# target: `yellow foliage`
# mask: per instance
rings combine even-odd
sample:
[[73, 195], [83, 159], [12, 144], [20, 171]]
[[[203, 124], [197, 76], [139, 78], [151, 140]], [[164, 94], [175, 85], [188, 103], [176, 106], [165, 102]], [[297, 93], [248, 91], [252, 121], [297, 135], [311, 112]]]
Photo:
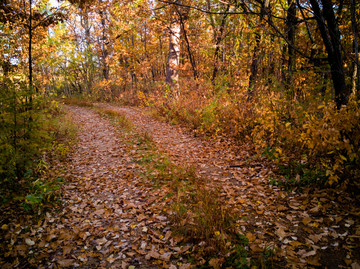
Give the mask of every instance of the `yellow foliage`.
[[147, 94], [138, 91], [138, 96], [144, 105], [152, 107], [171, 122], [176, 123], [180, 122], [198, 132], [213, 136], [229, 136], [239, 142], [251, 144], [257, 153], [262, 153], [267, 150], [278, 165], [291, 166], [297, 166], [292, 176], [295, 178], [307, 173], [314, 173], [316, 181], [318, 177], [330, 184], [347, 181], [358, 175], [360, 164], [359, 142], [360, 138], [360, 112], [359, 103], [352, 101], [347, 106], [338, 111], [333, 101], [320, 104], [316, 99], [306, 102], [291, 102], [279, 93], [275, 92], [265, 93], [249, 100], [247, 90], [216, 90], [211, 86], [202, 83], [196, 84], [192, 80], [182, 83], [179, 96], [174, 96], [169, 87], [164, 87], [162, 92], [154, 92]]
[[284, 163], [296, 162], [307, 165], [310, 169], [314, 169], [318, 171], [326, 171], [329, 184], [337, 183], [341, 179], [348, 179], [344, 177], [355, 176], [354, 173], [358, 173], [354, 167], [359, 167], [360, 157], [359, 145], [360, 135], [360, 112], [359, 103], [352, 101], [347, 106], [337, 110], [333, 102], [316, 106], [311, 104], [306, 108], [300, 105], [290, 105], [279, 97], [275, 97], [270, 100], [265, 100], [257, 106], [257, 123], [252, 132], [253, 140], [258, 150], [265, 148], [275, 148], [275, 157], [280, 159]]

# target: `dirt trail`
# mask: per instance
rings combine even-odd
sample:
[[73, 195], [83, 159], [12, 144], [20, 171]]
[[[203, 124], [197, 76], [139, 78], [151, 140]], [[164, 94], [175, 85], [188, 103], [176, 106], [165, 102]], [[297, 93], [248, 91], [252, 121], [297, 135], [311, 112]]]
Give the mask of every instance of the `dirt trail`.
[[79, 129], [77, 142], [67, 161], [59, 165], [57, 169], [62, 171], [66, 182], [63, 186], [63, 203], [59, 211], [47, 213], [44, 219], [34, 224], [24, 224], [13, 218], [6, 237], [5, 260], [0, 260], [1, 268], [13, 268], [20, 265], [24, 268], [132, 268], [158, 268], [163, 263], [170, 268], [172, 262], [179, 265], [173, 268], [188, 268], [187, 264], [178, 259], [169, 259], [187, 250], [176, 246], [176, 241], [172, 238], [167, 218], [157, 206], [164, 202], [163, 196], [160, 190], [155, 190], [145, 185], [134, 173], [137, 168], [136, 161], [125, 141], [120, 140], [115, 128], [105, 119], [91, 109], [72, 106], [67, 107], [69, 116]]
[[[202, 242], [197, 245], [178, 246], [179, 240], [172, 233], [168, 217], [162, 210], [168, 201], [164, 190], [152, 188], [149, 184], [144, 183], [138, 172], [141, 168], [134, 153], [135, 145], [131, 148], [110, 121], [89, 108], [69, 106], [67, 108], [72, 120], [79, 128], [78, 142], [69, 159], [62, 167], [67, 184], [63, 185], [64, 204], [59, 212], [47, 213], [45, 219], [32, 226], [14, 225], [5, 239], [12, 245], [7, 255], [15, 258], [12, 264], [6, 263], [3, 268], [11, 268], [18, 264], [25, 264], [25, 267], [51, 268], [55, 266], [64, 267], [95, 268], [161, 268], [184, 269], [190, 267], [183, 254], [203, 247]], [[287, 262], [287, 267], [300, 268], [315, 266], [334, 268], [341, 266], [359, 266], [360, 256], [360, 223], [357, 202], [339, 190], [318, 190], [298, 192], [287, 192], [278, 187], [269, 185], [268, 180], [272, 173], [262, 162], [248, 162], [249, 154], [236, 148], [229, 142], [217, 142], [205, 141], [182, 129], [154, 119], [145, 115], [140, 109], [103, 104], [95, 104], [99, 107], [113, 110], [127, 117], [139, 133], [149, 133], [158, 149], [170, 157], [172, 161], [183, 167], [192, 165], [199, 176], [206, 178], [209, 185], [219, 188], [220, 199], [240, 217], [235, 227], [249, 239], [249, 249], [252, 254], [264, 252], [268, 248], [276, 250], [279, 257]]]
[[[183, 253], [186, 249], [177, 247], [175, 242], [171, 237], [171, 233], [166, 216], [161, 215], [158, 205], [164, 200], [160, 190], [155, 190], [146, 186], [135, 172], [138, 168], [132, 152], [119, 137], [115, 128], [109, 122], [90, 109], [70, 106], [68, 109], [72, 116], [72, 121], [80, 127], [79, 141], [71, 157], [71, 164], [68, 168], [69, 174], [65, 177], [72, 182], [65, 186], [64, 194], [68, 204], [62, 213], [64, 228], [72, 229], [71, 233], [74, 237], [68, 242], [78, 243], [77, 248], [69, 248], [69, 255], [76, 258], [82, 267], [127, 268], [131, 266], [138, 268], [158, 268], [160, 263], [161, 266], [178, 268], [170, 262], [171, 256]], [[187, 264], [173, 258], [172, 263], [178, 263], [179, 268], [188, 268]]]
[[[80, 253], [85, 249], [84, 257], [81, 261], [81, 254], [78, 258], [83, 264], [119, 267], [126, 267], [127, 263], [148, 268], [150, 264], [146, 264], [146, 260], [133, 253], [132, 259], [129, 255], [122, 254], [132, 247], [132, 237], [135, 232], [131, 227], [139, 225], [137, 219], [139, 215], [137, 210], [146, 211], [142, 206], [146, 203], [146, 190], [144, 192], [136, 186], [137, 181], [133, 179], [133, 170], [136, 166], [132, 158], [128, 153], [125, 146], [117, 137], [114, 127], [91, 110], [77, 107], [68, 107], [69, 111], [73, 115], [72, 119], [80, 128], [78, 142], [71, 159], [69, 170], [71, 174], [67, 176], [68, 181], [71, 177], [71, 183], [65, 186], [65, 198], [69, 203], [64, 212], [62, 212], [64, 216], [72, 216], [65, 221], [64, 226], [72, 230], [76, 236], [82, 237], [83, 241], [77, 241], [78, 245], [76, 249], [72, 249], [70, 254]], [[94, 252], [94, 257], [88, 255], [89, 250]]]
[[264, 251], [268, 248], [273, 249], [291, 265], [295, 267], [314, 266], [326, 266], [330, 268], [337, 268], [341, 266], [358, 266], [360, 262], [360, 246], [359, 242], [360, 222], [356, 199], [349, 197], [344, 191], [331, 189], [315, 190], [306, 189], [302, 192], [289, 192], [278, 187], [269, 185], [269, 178], [277, 176], [262, 162], [248, 161], [249, 153], [234, 146], [231, 141], [215, 142], [201, 140], [183, 129], [154, 119], [145, 115], [139, 108], [119, 107], [107, 104], [96, 104], [100, 107], [114, 110], [124, 115], [134, 123], [136, 129], [150, 134], [159, 149], [171, 157], [174, 162], [181, 165], [194, 165], [198, 174], [207, 178], [221, 189], [220, 194], [226, 204], [234, 208], [242, 218], [238, 222], [239, 230], [250, 239], [250, 249], [255, 253]]
[[[235, 147], [231, 141], [222, 142], [206, 141], [196, 137], [192, 133], [187, 131], [183, 128], [159, 121], [143, 113], [140, 108], [114, 106], [109, 104], [97, 104], [99, 107], [113, 110], [126, 116], [130, 121], [134, 123], [135, 127], [138, 131], [150, 134], [158, 149], [164, 152], [171, 157], [174, 162], [181, 165], [193, 165], [197, 170], [200, 175], [202, 174], [213, 179], [225, 179], [233, 184], [238, 185], [245, 182], [243, 177], [247, 178], [246, 173], [239, 173], [239, 169], [230, 168], [231, 165], [236, 164], [240, 167], [245, 166], [249, 166], [249, 164], [241, 165], [250, 157], [248, 152]], [[263, 168], [261, 164], [253, 164], [252, 167], [259, 171]]]

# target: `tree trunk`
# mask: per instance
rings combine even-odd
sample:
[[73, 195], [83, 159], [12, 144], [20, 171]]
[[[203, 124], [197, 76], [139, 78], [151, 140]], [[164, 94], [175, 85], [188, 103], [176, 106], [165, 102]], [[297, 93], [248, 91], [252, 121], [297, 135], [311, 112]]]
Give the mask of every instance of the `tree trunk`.
[[295, 44], [296, 26], [297, 22], [296, 13], [296, 7], [295, 0], [288, 0], [288, 4], [289, 6], [287, 12], [286, 27], [287, 25], [287, 37], [289, 42], [288, 45], [288, 73], [286, 77], [286, 84], [289, 90], [291, 96], [294, 97], [293, 77], [296, 69], [296, 57]]
[[253, 52], [252, 61], [250, 69], [249, 85], [248, 90], [249, 96], [252, 96], [254, 92], [255, 88], [255, 85], [258, 74], [259, 59], [260, 53], [260, 42], [261, 38], [260, 34], [256, 32], [255, 35], [255, 46]]
[[102, 71], [103, 79], [108, 80], [109, 78], [109, 68], [107, 62], [108, 53], [107, 44], [106, 39], [107, 41], [106, 30], [106, 16], [103, 11], [98, 12], [100, 13], [102, 29], [102, 43], [101, 41], [102, 49]]
[[[193, 76], [195, 80], [198, 78], [198, 74], [196, 64], [195, 59], [191, 51], [190, 42], [188, 38], [188, 37], [185, 26], [184, 15], [181, 13], [179, 9], [177, 9], [178, 14], [179, 16], [181, 28], [181, 30], [183, 34], [186, 45], [187, 50], [189, 58], [192, 68], [193, 72]], [[187, 13], [185, 16], [186, 17], [187, 17]]]
[[89, 94], [91, 93], [92, 83], [93, 79], [92, 64], [91, 43], [90, 30], [91, 27], [89, 21], [88, 11], [87, 7], [85, 7], [81, 16], [81, 24], [85, 32], [86, 47], [85, 54], [86, 52], [85, 75], [85, 83]]
[[29, 87], [30, 91], [29, 102], [30, 100], [29, 106], [31, 110], [32, 108], [32, 103], [33, 85], [33, 77], [32, 58], [32, 0], [30, 0], [29, 15], [29, 34], [28, 53], [28, 58], [29, 76]]
[[[177, 88], [179, 87], [178, 82], [179, 65], [180, 55], [180, 38], [181, 28], [179, 20], [177, 16], [176, 8], [173, 7], [172, 17], [169, 29], [169, 50], [167, 63], [166, 70], [166, 83]], [[177, 4], [180, 1], [176, 1]]]
[[211, 26], [213, 26], [215, 33], [215, 44], [214, 63], [214, 67], [212, 76], [211, 81], [214, 83], [216, 77], [218, 72], [218, 68], [220, 49], [220, 44], [224, 38], [224, 33], [225, 29], [226, 19], [228, 16], [228, 12], [230, 8], [230, 5], [227, 5], [223, 16], [221, 22], [220, 26], [219, 31], [216, 30], [216, 26], [212, 20], [210, 21], [214, 24]]
[[328, 56], [328, 63], [330, 64], [332, 79], [334, 87], [335, 93], [335, 101], [338, 109], [340, 109], [342, 105], [346, 105], [348, 101], [349, 93], [350, 92], [346, 85], [345, 78], [345, 74], [344, 70], [342, 52], [340, 31], [334, 13], [333, 4], [331, 0], [322, 0], [323, 11], [320, 8], [319, 3], [315, 0], [309, 0], [313, 11], [326, 49]]
[[351, 17], [352, 29], [354, 37], [353, 42], [353, 47], [355, 58], [353, 70], [352, 93], [356, 96], [360, 91], [360, 77], [359, 54], [358, 33], [358, 25], [356, 20], [356, 16], [355, 12], [356, 8], [356, 0], [350, 0], [351, 4]]
[[[258, 74], [260, 55], [260, 46], [261, 36], [259, 32], [255, 32], [255, 46], [253, 51], [252, 62], [250, 69], [251, 75], [250, 73], [249, 82], [248, 93], [250, 98], [251, 98], [256, 90], [255, 87]], [[264, 0], [266, 1], [261, 2], [261, 8], [260, 13], [259, 24], [262, 24], [264, 17], [267, 14], [269, 17], [269, 9], [270, 1], [268, 0]]]

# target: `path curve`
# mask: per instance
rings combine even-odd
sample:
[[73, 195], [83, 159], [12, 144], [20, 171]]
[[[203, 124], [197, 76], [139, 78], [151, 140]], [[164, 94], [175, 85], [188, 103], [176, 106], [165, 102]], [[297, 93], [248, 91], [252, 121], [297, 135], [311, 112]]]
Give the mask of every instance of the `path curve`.
[[193, 165], [199, 175], [208, 179], [220, 189], [220, 194], [225, 204], [233, 208], [241, 218], [237, 224], [241, 232], [250, 239], [250, 248], [254, 253], [264, 251], [269, 247], [278, 251], [278, 255], [286, 259], [289, 266], [299, 267], [321, 265], [330, 268], [337, 268], [344, 265], [344, 260], [354, 261], [354, 266], [360, 266], [360, 246], [358, 234], [360, 230], [360, 219], [358, 213], [356, 197], [350, 198], [345, 192], [338, 189], [306, 189], [302, 192], [289, 192], [269, 184], [269, 179], [278, 177], [267, 164], [261, 161], [248, 161], [250, 155], [247, 151], [235, 146], [232, 141], [206, 141], [194, 136], [183, 128], [159, 121], [145, 114], [143, 109], [128, 107], [123, 107], [107, 104], [95, 104], [99, 107], [110, 109], [126, 116], [134, 125], [137, 130], [149, 133], [159, 149], [171, 157], [174, 162], [182, 166]]

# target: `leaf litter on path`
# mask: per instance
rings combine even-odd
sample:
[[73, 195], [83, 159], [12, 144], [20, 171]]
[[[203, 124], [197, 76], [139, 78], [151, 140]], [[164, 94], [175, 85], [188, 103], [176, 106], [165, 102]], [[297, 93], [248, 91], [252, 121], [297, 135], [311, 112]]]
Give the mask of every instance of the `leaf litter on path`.
[[[137, 173], [139, 168], [134, 153], [118, 136], [116, 128], [106, 119], [89, 109], [72, 106], [68, 108], [73, 120], [80, 128], [78, 143], [71, 155], [69, 161], [58, 168], [63, 170], [67, 182], [63, 190], [64, 205], [59, 212], [53, 212], [34, 225], [28, 226], [24, 223], [2, 223], [6, 248], [2, 268], [11, 267], [21, 264], [30, 267], [47, 268], [56, 265], [60, 267], [139, 268], [186, 268], [190, 265], [180, 256], [205, 244], [183, 246], [176, 244], [184, 238], [171, 235], [171, 224], [163, 209], [168, 201], [165, 189], [157, 190], [144, 183]], [[238, 217], [236, 228], [249, 239], [250, 252], [258, 253], [270, 248], [276, 251], [276, 255], [287, 262], [287, 267], [299, 268], [315, 266], [325, 266], [332, 268], [343, 266], [351, 268], [359, 265], [359, 250], [360, 228], [358, 201], [353, 200], [340, 190], [305, 190], [301, 193], [285, 191], [278, 187], [268, 185], [268, 178], [274, 175], [270, 166], [260, 160], [249, 162], [250, 153], [242, 147], [236, 147], [232, 141], [205, 141], [180, 128], [151, 118], [135, 108], [102, 105], [97, 106], [114, 110], [128, 118], [139, 132], [148, 133], [158, 149], [166, 154], [177, 164], [193, 166], [198, 175], [209, 179], [208, 183], [220, 190], [220, 197], [225, 205], [232, 208]], [[194, 257], [200, 260], [208, 257]]]
[[137, 268], [155, 268], [170, 265], [170, 257], [181, 251], [172, 250], [177, 241], [169, 240], [169, 227], [167, 217], [161, 215], [161, 210], [154, 210], [153, 204], [160, 203], [163, 197], [159, 191], [157, 195], [152, 189], [141, 183], [141, 179], [135, 176], [136, 163], [123, 142], [119, 140], [115, 129], [108, 121], [89, 109], [77, 107], [67, 107], [72, 116], [72, 120], [79, 126], [78, 142], [70, 156], [68, 162], [57, 168], [64, 171], [66, 182], [63, 187], [63, 199], [64, 203], [59, 212], [48, 213], [42, 221], [29, 227], [13, 225], [3, 226], [11, 230], [5, 237], [7, 248], [2, 266], [11, 268], [20, 264], [26, 267], [51, 268], [55, 267], [104, 268], [128, 268], [133, 265]]
[[360, 263], [360, 230], [359, 197], [350, 197], [345, 190], [337, 189], [316, 189], [304, 188], [302, 192], [286, 191], [279, 187], [270, 185], [269, 181], [270, 177], [279, 177], [273, 171], [273, 167], [264, 160], [252, 158], [250, 151], [243, 145], [237, 146], [235, 142], [225, 138], [214, 140], [204, 140], [195, 136], [190, 132], [180, 127], [161, 122], [144, 114], [142, 110], [135, 108], [114, 106], [107, 104], [97, 104], [97, 106], [115, 111], [127, 117], [133, 124], [138, 131], [149, 134], [159, 150], [170, 156], [171, 160], [180, 165], [192, 165], [197, 174], [208, 179], [210, 184], [219, 189], [221, 198], [226, 205], [233, 208], [239, 217], [237, 224], [239, 231], [250, 236], [250, 249], [255, 252], [264, 251], [268, 248], [274, 249], [277, 255], [287, 261], [287, 266], [302, 268], [306, 266], [326, 266], [330, 269]]

